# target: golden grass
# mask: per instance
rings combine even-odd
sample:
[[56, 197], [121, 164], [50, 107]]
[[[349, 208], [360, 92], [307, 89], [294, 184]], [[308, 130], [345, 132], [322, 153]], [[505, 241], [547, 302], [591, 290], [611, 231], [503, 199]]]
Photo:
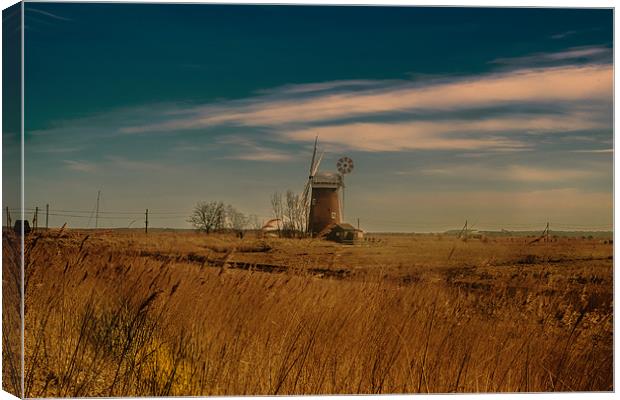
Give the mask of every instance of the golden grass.
[[3, 270], [2, 295], [2, 355], [3, 359], [2, 368], [2, 389], [19, 397], [21, 393], [22, 366], [21, 319], [21, 284], [22, 278], [21, 273], [21, 241], [12, 234], [3, 233], [3, 253], [2, 264]]
[[[379, 242], [350, 247], [322, 241], [239, 239], [224, 236], [171, 233], [150, 234], [69, 232], [59, 236], [55, 232], [29, 239], [26, 272], [26, 345], [25, 388], [27, 397], [283, 394], [562, 391], [613, 390], [612, 365], [612, 247], [599, 241], [569, 240], [527, 246], [522, 238], [463, 242], [448, 237], [426, 236], [381, 237]], [[289, 267], [281, 273], [257, 272], [252, 263], [272, 263]], [[328, 275], [328, 270], [347, 270], [347, 275]], [[239, 270], [237, 263], [250, 266]]]

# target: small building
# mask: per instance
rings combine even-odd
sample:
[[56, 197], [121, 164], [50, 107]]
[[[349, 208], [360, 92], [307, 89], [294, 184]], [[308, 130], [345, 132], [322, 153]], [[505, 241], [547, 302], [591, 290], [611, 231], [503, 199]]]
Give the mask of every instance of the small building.
[[264, 224], [260, 229], [259, 236], [264, 238], [273, 237], [278, 237], [278, 233], [281, 228], [281, 219], [271, 219]]
[[357, 241], [363, 239], [364, 235], [363, 231], [354, 227], [353, 225], [346, 223], [336, 223], [331, 226], [328, 232], [326, 232], [325, 237], [328, 241], [329, 240], [341, 243], [352, 244]]
[[460, 236], [464, 239], [472, 239], [483, 240], [485, 239], [485, 235], [481, 232], [477, 230], [473, 230], [469, 229], [471, 230], [466, 230], [462, 236]]
[[31, 228], [28, 220], [16, 220], [16, 221], [13, 228], [15, 233], [19, 236], [21, 236], [22, 232], [22, 224], [23, 226], [23, 231], [25, 235], [27, 235], [31, 232]]

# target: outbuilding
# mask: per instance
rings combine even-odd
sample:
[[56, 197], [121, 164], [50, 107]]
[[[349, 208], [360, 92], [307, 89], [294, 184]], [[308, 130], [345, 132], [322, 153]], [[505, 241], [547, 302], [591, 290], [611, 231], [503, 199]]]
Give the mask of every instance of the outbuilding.
[[330, 230], [326, 234], [325, 239], [341, 243], [352, 244], [357, 241], [363, 239], [363, 231], [354, 227], [353, 225], [346, 223], [338, 223], [332, 225]]
[[17, 235], [21, 236], [22, 232], [22, 224], [23, 226], [23, 231], [25, 235], [27, 235], [31, 232], [31, 228], [28, 220], [16, 220], [15, 224], [14, 225], [14, 231]]
[[260, 230], [259, 235], [264, 238], [274, 237], [278, 237], [278, 232], [280, 231], [282, 224], [280, 219], [271, 219], [264, 224]]

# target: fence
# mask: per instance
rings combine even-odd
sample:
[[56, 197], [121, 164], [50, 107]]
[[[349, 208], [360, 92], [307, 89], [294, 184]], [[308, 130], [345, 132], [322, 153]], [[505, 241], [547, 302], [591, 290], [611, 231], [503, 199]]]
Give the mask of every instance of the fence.
[[[75, 222], [70, 226], [81, 228], [102, 228], [99, 222], [103, 220], [106, 224], [105, 228], [136, 228], [143, 225], [146, 233], [149, 227], [157, 227], [169, 222], [186, 223], [189, 229], [190, 226], [186, 219], [192, 214], [192, 210], [180, 211], [144, 209], [140, 211], [117, 211], [85, 210], [53, 209], [47, 203], [44, 209], [37, 206], [33, 208], [24, 208], [24, 219], [31, 221], [31, 225], [33, 229], [50, 228], [50, 218], [59, 222], [54, 225], [58, 227], [69, 221]], [[21, 210], [19, 209], [5, 207], [5, 227], [12, 227], [15, 221], [21, 219]], [[273, 216], [256, 215], [257, 218], [269, 219]], [[43, 219], [45, 225], [40, 224]]]
[[[99, 221], [107, 222], [105, 228], [138, 228], [143, 225], [146, 233], [149, 227], [163, 227], [162, 225], [176, 222], [175, 226], [182, 222], [187, 224], [188, 229], [187, 219], [191, 214], [192, 210], [160, 210], [146, 209], [138, 211], [116, 211], [55, 209], [46, 204], [45, 207], [24, 208], [25, 219], [31, 221], [33, 229], [50, 228], [50, 217], [59, 222], [54, 226], [62, 226], [65, 222], [72, 221], [72, 226], [82, 228], [100, 228]], [[580, 224], [566, 223], [543, 220], [518, 223], [507, 223], [483, 221], [465, 221], [465, 227], [460, 223], [445, 223], [427, 220], [393, 220], [376, 217], [362, 218], [363, 223], [367, 225], [378, 225], [385, 227], [384, 231], [401, 232], [405, 230], [424, 232], [443, 232], [451, 230], [462, 230], [461, 226], [466, 232], [477, 231], [531, 231], [544, 232], [547, 236], [551, 230], [558, 231], [613, 231], [613, 224]], [[20, 219], [20, 210], [5, 207], [5, 226], [11, 227], [15, 220]], [[269, 215], [256, 215], [265, 221], [274, 217]], [[39, 222], [44, 221], [44, 225]]]

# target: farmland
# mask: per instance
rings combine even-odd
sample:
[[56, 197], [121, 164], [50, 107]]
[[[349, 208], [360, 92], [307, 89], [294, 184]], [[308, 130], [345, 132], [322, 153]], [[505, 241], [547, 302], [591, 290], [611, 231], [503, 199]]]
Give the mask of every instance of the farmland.
[[[531, 244], [531, 238], [506, 236], [464, 241], [445, 234], [375, 235], [355, 245], [344, 245], [320, 240], [238, 237], [230, 235], [169, 232], [52, 230], [29, 236], [26, 242], [25, 293], [25, 395], [30, 397], [172, 395], [308, 394], [587, 391], [613, 391], [613, 280], [613, 246], [602, 238], [560, 237]], [[12, 236], [4, 235], [5, 293], [20, 293], [9, 289], [14, 282], [9, 281]]]

